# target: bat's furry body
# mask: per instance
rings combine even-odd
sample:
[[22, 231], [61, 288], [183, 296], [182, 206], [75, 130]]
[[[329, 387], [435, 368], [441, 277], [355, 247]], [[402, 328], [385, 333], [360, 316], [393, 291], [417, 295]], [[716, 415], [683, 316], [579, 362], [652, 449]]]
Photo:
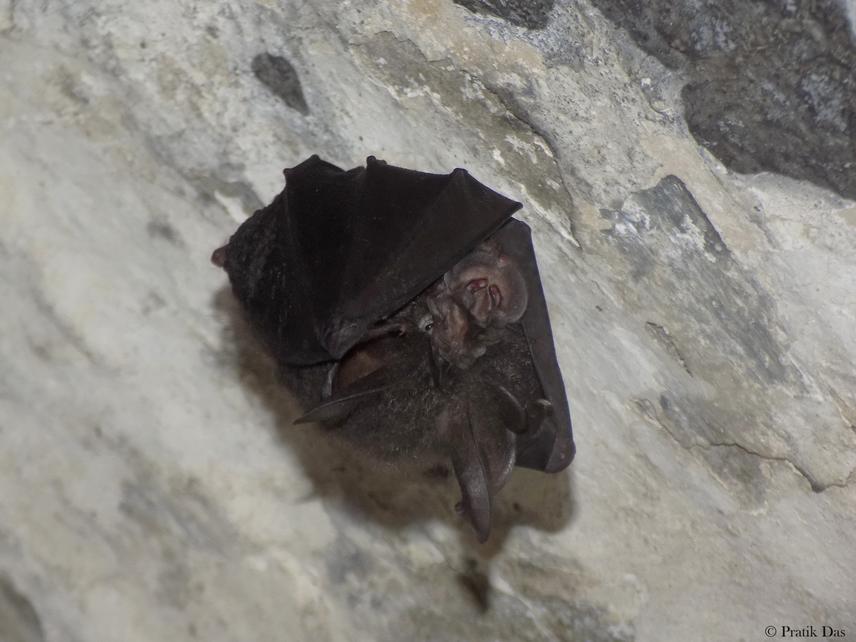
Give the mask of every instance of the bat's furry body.
[[[430, 343], [422, 333], [386, 337], [377, 340], [390, 356], [390, 378], [395, 384], [377, 394], [368, 396], [357, 405], [342, 420], [328, 422], [331, 432], [371, 455], [393, 462], [400, 459], [423, 460], [430, 456], [444, 458], [448, 457], [449, 441], [437, 428], [437, 417], [453, 398], [468, 399], [498, 426], [514, 428], [513, 423], [519, 419], [506, 406], [497, 403], [497, 387], [501, 386], [525, 407], [526, 403], [544, 398], [522, 329], [518, 326], [510, 326], [504, 329], [501, 339], [488, 347], [486, 353], [467, 370], [450, 370], [439, 387], [432, 374]], [[305, 409], [315, 408], [324, 401], [323, 392], [333, 364], [324, 364], [305, 368], [286, 367], [283, 375]]]

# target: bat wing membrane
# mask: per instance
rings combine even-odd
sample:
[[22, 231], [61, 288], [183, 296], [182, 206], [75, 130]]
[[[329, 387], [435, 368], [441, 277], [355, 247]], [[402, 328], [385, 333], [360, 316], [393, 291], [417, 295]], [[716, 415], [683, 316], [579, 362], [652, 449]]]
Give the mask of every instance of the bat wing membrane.
[[527, 408], [527, 415], [538, 415], [538, 425], [517, 438], [516, 465], [548, 472], [557, 472], [570, 465], [575, 453], [570, 412], [564, 384], [555, 351], [547, 307], [540, 279], [529, 227], [524, 222], [512, 219], [494, 235], [505, 252], [515, 259], [522, 271], [528, 286], [529, 298], [526, 311], [520, 322], [523, 328], [537, 374], [545, 397], [551, 407], [546, 413], [535, 407]]
[[[493, 191], [459, 168], [446, 175], [426, 173], [392, 166], [369, 156], [367, 166], [345, 171], [315, 156], [286, 171], [286, 188], [271, 205], [255, 213], [233, 236], [227, 248], [225, 266], [237, 294], [254, 320], [274, 341], [279, 358], [288, 365], [305, 365], [339, 359], [361, 339], [370, 326], [403, 307], [509, 219], [521, 205]], [[269, 295], [254, 302], [254, 293]], [[279, 306], [270, 306], [272, 292]]]

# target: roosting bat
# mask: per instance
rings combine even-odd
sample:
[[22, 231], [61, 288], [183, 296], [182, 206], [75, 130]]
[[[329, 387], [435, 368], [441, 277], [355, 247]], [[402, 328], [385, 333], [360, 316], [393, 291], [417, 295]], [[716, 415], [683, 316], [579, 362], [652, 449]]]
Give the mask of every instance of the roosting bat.
[[482, 542], [489, 536], [492, 501], [515, 465], [554, 473], [565, 468], [575, 455], [570, 415], [528, 227], [510, 216], [522, 206], [480, 184], [462, 168], [444, 176], [397, 168], [369, 156], [366, 166], [345, 171], [314, 156], [285, 172], [286, 186], [270, 205], [254, 213], [211, 258], [227, 271], [234, 292], [254, 329], [261, 334], [308, 413], [297, 421], [317, 421], [369, 454], [389, 460], [410, 459], [430, 465], [439, 460], [451, 463], [462, 491], [461, 507]]

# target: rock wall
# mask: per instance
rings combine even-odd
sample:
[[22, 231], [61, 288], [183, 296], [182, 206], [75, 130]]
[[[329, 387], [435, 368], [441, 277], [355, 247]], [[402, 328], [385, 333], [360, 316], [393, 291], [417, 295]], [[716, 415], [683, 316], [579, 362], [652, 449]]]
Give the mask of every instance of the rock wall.
[[[0, 0], [0, 295], [0, 639], [17, 641], [152, 640], [756, 640], [767, 626], [834, 626], [856, 636], [856, 254], [856, 84], [852, 2], [637, 2], [633, 0], [313, 0], [148, 0]], [[575, 424], [578, 454], [569, 471], [552, 477], [519, 470], [501, 496], [496, 533], [480, 547], [452, 508], [457, 493], [452, 480], [400, 479], [291, 424], [296, 409], [236, 313], [222, 273], [208, 265], [208, 255], [246, 216], [282, 189], [281, 170], [316, 152], [341, 166], [355, 166], [370, 153], [399, 165], [444, 173], [457, 165], [526, 205], [520, 216], [532, 226]]]

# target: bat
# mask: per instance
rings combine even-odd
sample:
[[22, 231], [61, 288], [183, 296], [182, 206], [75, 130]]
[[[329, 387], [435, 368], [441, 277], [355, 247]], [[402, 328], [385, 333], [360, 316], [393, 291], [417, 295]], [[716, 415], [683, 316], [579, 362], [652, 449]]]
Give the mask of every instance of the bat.
[[522, 205], [490, 189], [459, 168], [444, 176], [397, 167], [371, 157], [363, 166], [346, 171], [314, 155], [285, 172], [285, 190], [239, 226], [226, 245], [215, 250], [210, 260], [226, 270], [234, 293], [253, 329], [262, 337], [307, 412], [297, 423], [317, 422], [371, 457], [451, 465], [462, 492], [458, 510], [468, 518], [481, 542], [489, 537], [493, 502], [515, 465], [552, 473], [566, 469], [575, 453], [569, 405], [555, 352], [549, 318], [528, 225], [511, 217]]

